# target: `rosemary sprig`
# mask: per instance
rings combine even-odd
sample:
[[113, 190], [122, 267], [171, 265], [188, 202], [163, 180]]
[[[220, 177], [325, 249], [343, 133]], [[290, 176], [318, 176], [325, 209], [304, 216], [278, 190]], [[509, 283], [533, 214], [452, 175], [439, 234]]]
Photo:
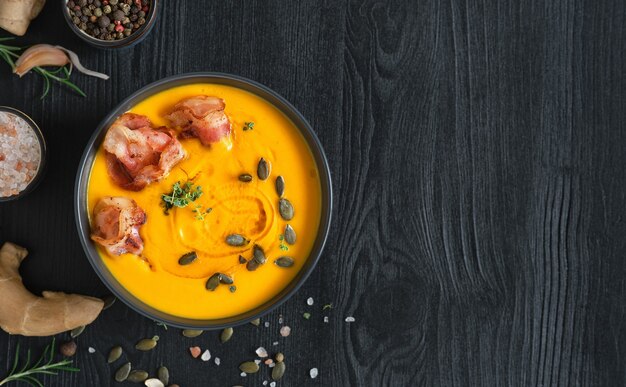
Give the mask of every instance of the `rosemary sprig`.
[[[44, 99], [48, 94], [50, 87], [50, 81], [56, 81], [66, 86], [85, 98], [86, 94], [76, 85], [70, 81], [71, 71], [71, 67], [65, 66], [60, 67], [55, 70], [48, 70], [39, 66], [32, 69], [44, 78], [44, 89], [40, 99]], [[18, 52], [22, 49], [19, 47], [11, 46], [3, 44], [0, 44], [0, 56], [6, 63], [10, 65], [12, 69], [15, 69], [15, 59], [19, 58]], [[11, 37], [0, 38], [0, 42], [11, 40]]]
[[1, 386], [13, 381], [21, 381], [37, 387], [44, 387], [43, 383], [34, 376], [39, 374], [56, 375], [59, 371], [78, 372], [80, 369], [70, 366], [73, 361], [66, 359], [53, 363], [55, 350], [55, 339], [53, 338], [52, 343], [46, 346], [42, 355], [34, 365], [30, 366], [31, 351], [28, 350], [25, 364], [18, 370], [20, 348], [18, 343], [12, 368], [7, 377], [0, 381]]

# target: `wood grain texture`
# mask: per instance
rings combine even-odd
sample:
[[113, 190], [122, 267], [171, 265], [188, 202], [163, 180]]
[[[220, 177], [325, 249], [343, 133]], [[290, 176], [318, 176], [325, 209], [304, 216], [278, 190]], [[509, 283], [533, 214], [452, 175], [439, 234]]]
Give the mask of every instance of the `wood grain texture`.
[[[215, 332], [194, 339], [183, 338], [178, 330], [161, 328], [117, 302], [78, 338], [78, 374], [44, 378], [46, 386], [113, 386], [115, 368], [105, 364], [108, 349], [121, 343], [134, 366], [153, 372], [163, 363], [169, 367], [173, 381], [183, 386], [262, 385], [269, 372], [241, 378], [236, 365], [253, 357], [256, 346], [286, 353], [288, 370], [282, 386], [626, 386], [626, 238], [626, 158], [626, 50], [626, 4], [622, 1], [562, 0], [549, 1], [330, 1], [269, 2], [236, 0], [224, 2], [167, 1], [154, 32], [140, 45], [128, 51], [99, 51], [84, 45], [64, 24], [57, 4], [49, 2], [20, 44], [43, 42], [62, 44], [78, 53], [87, 67], [113, 75], [109, 82], [74, 78], [90, 97], [83, 99], [55, 86], [46, 100], [38, 100], [42, 81], [30, 74], [20, 81], [0, 66], [0, 104], [13, 106], [30, 114], [42, 127], [51, 149], [47, 175], [39, 189], [21, 201], [0, 205], [0, 241], [9, 240], [27, 246], [32, 253], [21, 268], [27, 286], [34, 291], [50, 289], [101, 295], [108, 293], [88, 264], [76, 235], [71, 204], [74, 178], [81, 151], [100, 119], [119, 101], [143, 85], [171, 74], [207, 70], [240, 74], [266, 84], [290, 100], [310, 120], [326, 150], [332, 170], [335, 199], [334, 221], [327, 249], [316, 270], [296, 296], [264, 319], [270, 327], [237, 326], [232, 341], [221, 345]], [[0, 377], [9, 367], [17, 343], [39, 350], [48, 340], [0, 335]], [[186, 353], [191, 344], [207, 347], [222, 360], [220, 366], [194, 361]], [[161, 335], [157, 350], [141, 355], [132, 349], [136, 339]], [[279, 338], [279, 315], [293, 329], [290, 338]], [[321, 376], [311, 381], [307, 371], [316, 366]], [[325, 303], [333, 303], [333, 310], [321, 312]], [[345, 316], [355, 316], [356, 323], [344, 323]], [[308, 296], [316, 300], [314, 307], [306, 306]]]

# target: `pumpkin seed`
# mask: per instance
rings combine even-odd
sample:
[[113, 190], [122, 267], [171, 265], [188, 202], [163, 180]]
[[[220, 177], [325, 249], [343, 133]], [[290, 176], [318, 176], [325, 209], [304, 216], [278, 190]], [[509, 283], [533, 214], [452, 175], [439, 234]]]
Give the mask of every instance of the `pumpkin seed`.
[[115, 379], [117, 382], [121, 382], [125, 381], [128, 377], [131, 370], [131, 364], [132, 363], [128, 362], [122, 366], [116, 371], [115, 375]]
[[221, 332], [220, 339], [221, 343], [224, 343], [231, 339], [231, 338], [233, 334], [233, 328], [231, 327], [227, 328], [226, 328]]
[[286, 256], [284, 256], [279, 258], [274, 261], [275, 264], [280, 267], [287, 268], [293, 266], [294, 262], [293, 258]]
[[70, 331], [70, 334], [71, 338], [75, 338], [82, 334], [85, 329], [85, 326], [78, 326]]
[[142, 351], [149, 351], [155, 348], [157, 344], [158, 338], [158, 336], [156, 336], [150, 339], [143, 339], [138, 342], [135, 346], [136, 349]]
[[215, 273], [207, 280], [206, 285], [206, 289], [212, 291], [214, 291], [218, 286], [220, 282], [220, 277], [219, 273]]
[[259, 366], [256, 362], [252, 361], [248, 361], [241, 364], [240, 363], [239, 369], [247, 374], [251, 374], [255, 373], [259, 371]]
[[278, 196], [281, 197], [283, 196], [285, 188], [285, 182], [283, 177], [282, 176], [278, 176], [276, 179], [275, 184], [276, 191]]
[[223, 273], [219, 273], [219, 279], [221, 283], [231, 285], [229, 284], [233, 284], [233, 278]]
[[118, 360], [121, 356], [123, 352], [122, 348], [119, 346], [115, 346], [117, 347], [112, 348], [110, 352], [109, 353], [107, 361], [109, 364], [114, 362]]
[[151, 378], [144, 381], [146, 387], [165, 387], [165, 384], [160, 380], [155, 378]]
[[269, 177], [270, 171], [270, 167], [266, 160], [263, 158], [261, 158], [258, 164], [257, 170], [257, 174], [260, 180], [265, 180]]
[[260, 324], [260, 318], [257, 318], [249, 322], [251, 323], [251, 324], [255, 326], [259, 326]]
[[254, 259], [251, 259], [251, 260], [247, 262], [246, 267], [248, 271], [254, 271], [259, 267], [259, 263]]
[[145, 381], [148, 377], [149, 376], [148, 372], [141, 370], [132, 370], [128, 376], [127, 380], [130, 382], [136, 383], [140, 383]]
[[246, 263], [248, 261], [241, 255], [239, 255], [239, 263], [242, 264]]
[[236, 287], [235, 285], [231, 285], [229, 288], [229, 290], [231, 293], [235, 293], [236, 291]]
[[103, 311], [109, 308], [115, 303], [116, 299], [116, 297], [112, 295], [108, 295], [103, 299], [104, 303], [103, 307]]
[[181, 256], [178, 261], [179, 265], [188, 265], [194, 262], [197, 258], [197, 253], [195, 252], [190, 252]]
[[165, 385], [167, 385], [169, 382], [169, 371], [167, 367], [163, 366], [162, 366], [158, 368], [157, 373], [158, 379]]
[[291, 220], [294, 216], [294, 210], [292, 205], [288, 199], [282, 198], [279, 201], [279, 212], [282, 218], [287, 221]]
[[243, 236], [239, 234], [231, 234], [226, 237], [226, 242], [228, 245], [238, 247], [247, 245], [250, 241]]
[[295, 231], [291, 225], [287, 224], [285, 227], [284, 232], [284, 238], [287, 243], [291, 245], [295, 244], [296, 240], [296, 235]]
[[283, 362], [284, 360], [284, 354], [280, 352], [279, 352], [275, 355], [275, 359], [277, 363]]
[[266, 258], [263, 250], [260, 246], [255, 244], [253, 250], [253, 259], [259, 264], [263, 264], [266, 262]]
[[284, 362], [280, 362], [276, 363], [275, 367], [273, 367], [271, 375], [273, 380], [277, 381], [283, 377], [286, 370], [286, 366]]
[[188, 338], [193, 338], [198, 336], [202, 334], [205, 331], [201, 330], [186, 329], [182, 331], [183, 336], [187, 337]]
[[245, 174], [240, 174], [238, 178], [240, 182], [251, 182], [253, 178], [252, 175], [251, 175], [247, 173], [243, 173]]

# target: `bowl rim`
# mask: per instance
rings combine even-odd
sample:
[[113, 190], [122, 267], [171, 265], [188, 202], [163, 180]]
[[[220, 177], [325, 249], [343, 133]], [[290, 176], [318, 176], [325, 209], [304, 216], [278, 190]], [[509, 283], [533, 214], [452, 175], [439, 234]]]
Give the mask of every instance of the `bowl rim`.
[[126, 48], [131, 47], [143, 40], [151, 31], [156, 21], [158, 14], [158, 0], [151, 0], [151, 6], [146, 17], [146, 23], [129, 36], [122, 39], [109, 41], [96, 38], [89, 35], [78, 28], [74, 24], [69, 14], [69, 10], [67, 6], [68, 0], [61, 1], [62, 11], [65, 20], [71, 30], [81, 39], [94, 47], [107, 49]]
[[47, 168], [47, 144], [40, 128], [30, 116], [18, 109], [8, 106], [0, 105], [0, 112], [5, 112], [13, 114], [27, 122], [27, 123], [35, 133], [40, 147], [40, 163], [36, 174], [29, 184], [27, 185], [25, 189], [18, 193], [18, 194], [6, 197], [0, 197], [0, 203], [13, 201], [22, 198], [32, 192], [41, 182]]
[[[212, 330], [241, 325], [267, 314], [279, 307], [296, 293], [314, 270], [323, 252], [330, 231], [333, 204], [332, 185], [329, 163], [321, 143], [309, 122], [289, 101], [265, 85], [239, 75], [217, 72], [193, 72], [166, 77], [146, 85], [125, 98], [118, 104], [103, 118], [85, 146], [78, 168], [74, 188], [74, 212], [77, 230], [84, 252], [97, 275], [112, 293], [132, 309], [144, 316], [156, 321], [161, 321], [176, 328]], [[290, 282], [272, 298], [253, 309], [231, 317], [216, 319], [193, 319], [168, 314], [146, 304], [123, 287], [107, 268], [90, 238], [90, 228], [86, 198], [86, 189], [93, 164], [93, 159], [107, 129], [115, 118], [127, 111], [141, 101], [156, 93], [176, 87], [194, 83], [215, 83], [239, 88], [263, 98], [284, 114], [301, 133], [314, 156], [319, 175], [321, 188], [322, 212], [314, 245], [304, 265]]]

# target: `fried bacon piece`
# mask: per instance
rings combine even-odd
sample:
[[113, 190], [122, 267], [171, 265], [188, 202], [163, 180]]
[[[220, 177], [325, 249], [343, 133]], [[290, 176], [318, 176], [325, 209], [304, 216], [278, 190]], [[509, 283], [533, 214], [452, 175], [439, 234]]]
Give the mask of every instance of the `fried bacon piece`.
[[152, 182], [157, 181], [166, 176], [173, 167], [185, 157], [184, 149], [176, 137], [176, 133], [172, 130], [164, 127], [156, 129], [152, 128], [149, 119], [144, 116], [131, 113], [125, 113], [116, 120], [109, 129], [105, 137], [103, 145], [106, 152], [107, 168], [109, 175], [117, 185], [129, 190], [139, 191]]
[[197, 137], [203, 145], [209, 145], [222, 139], [230, 134], [231, 128], [231, 123], [224, 111], [225, 107], [225, 102], [220, 98], [212, 96], [201, 95], [184, 99], [174, 105], [174, 110], [166, 117], [173, 125], [182, 128], [181, 138]]
[[146, 221], [146, 214], [137, 204], [134, 200], [124, 197], [105, 197], [100, 199], [94, 208], [92, 222], [92, 240], [106, 248], [112, 255], [120, 255], [126, 253], [130, 253], [138, 255], [142, 253], [143, 249], [143, 242], [139, 234], [139, 229]]

